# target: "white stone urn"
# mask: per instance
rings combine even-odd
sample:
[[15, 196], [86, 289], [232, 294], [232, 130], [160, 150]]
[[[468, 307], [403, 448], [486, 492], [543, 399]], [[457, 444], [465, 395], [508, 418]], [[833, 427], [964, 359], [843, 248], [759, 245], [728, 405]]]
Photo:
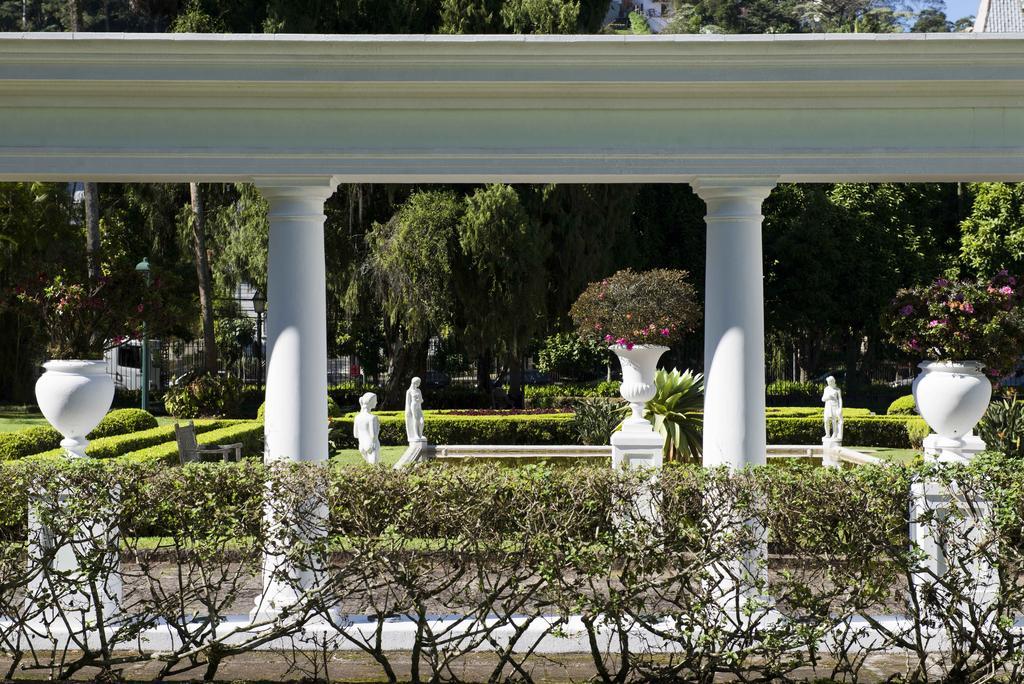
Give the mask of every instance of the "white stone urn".
[[918, 412], [930, 427], [942, 438], [959, 442], [969, 435], [985, 413], [991, 399], [992, 389], [990, 381], [982, 372], [982, 363], [975, 361], [926, 361], [919, 364], [921, 372], [914, 381], [912, 390]]
[[656, 380], [657, 362], [664, 353], [668, 351], [668, 347], [659, 345], [642, 345], [638, 344], [631, 347], [624, 345], [614, 345], [609, 348], [618, 356], [622, 370], [621, 396], [629, 403], [632, 413], [623, 423], [623, 430], [653, 430], [651, 423], [644, 418], [645, 404], [656, 395]]
[[55, 360], [42, 364], [45, 371], [35, 384], [35, 395], [41, 412], [48, 421], [64, 438], [61, 443], [71, 457], [84, 457], [88, 441], [86, 437], [99, 423], [109, 410], [114, 396], [114, 381], [106, 371], [106, 361], [68, 360]]

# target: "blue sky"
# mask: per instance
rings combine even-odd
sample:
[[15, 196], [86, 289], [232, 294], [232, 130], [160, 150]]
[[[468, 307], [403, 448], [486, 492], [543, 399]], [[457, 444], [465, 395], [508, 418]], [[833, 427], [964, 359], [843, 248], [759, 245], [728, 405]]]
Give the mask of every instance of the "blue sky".
[[963, 17], [976, 15], [979, 2], [978, 0], [946, 0], [946, 13], [948, 18], [954, 21]]

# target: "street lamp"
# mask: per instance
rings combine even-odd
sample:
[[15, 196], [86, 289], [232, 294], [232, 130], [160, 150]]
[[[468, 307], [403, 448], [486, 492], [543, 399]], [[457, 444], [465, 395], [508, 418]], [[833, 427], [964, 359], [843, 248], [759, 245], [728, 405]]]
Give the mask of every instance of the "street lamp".
[[263, 321], [263, 317], [266, 310], [266, 299], [258, 289], [254, 293], [252, 299], [253, 308], [257, 318], [256, 347], [258, 370], [258, 387], [262, 393], [263, 386], [263, 349], [262, 340], [263, 334], [262, 329]]
[[[144, 318], [142, 329], [141, 379], [141, 409], [149, 411], [149, 374], [150, 366], [148, 336], [147, 335], [147, 325]], [[148, 258], [145, 258], [135, 266], [136, 272], [142, 274], [146, 281], [147, 287], [151, 284], [151, 273]]]

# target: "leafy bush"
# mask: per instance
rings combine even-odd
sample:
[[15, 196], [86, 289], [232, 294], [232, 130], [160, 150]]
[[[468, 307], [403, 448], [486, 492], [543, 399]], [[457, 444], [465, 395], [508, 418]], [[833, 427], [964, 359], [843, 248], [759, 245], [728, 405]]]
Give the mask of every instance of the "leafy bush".
[[[435, 412], [425, 412], [425, 436], [431, 444], [476, 444], [505, 445], [534, 444], [574, 444], [573, 414], [553, 414], [506, 416], [467, 416], [447, 415]], [[399, 446], [408, 444], [402, 412], [375, 412], [380, 419], [380, 443], [384, 446]], [[357, 442], [352, 435], [353, 413], [331, 422], [332, 441], [340, 448], [354, 448]]]
[[1000, 376], [1013, 368], [1019, 357], [1019, 350], [1024, 342], [1024, 284], [1004, 270], [990, 279], [964, 280], [937, 279], [931, 285], [899, 290], [889, 310], [883, 318], [883, 326], [893, 342], [909, 355], [945, 362], [981, 361], [990, 375]]
[[[164, 443], [169, 441], [173, 443], [175, 439], [174, 426], [162, 426], [139, 432], [102, 438], [92, 441], [87, 448], [86, 452], [87, 456], [97, 459], [107, 459], [114, 458], [139, 449]], [[197, 434], [233, 424], [238, 421], [208, 420], [196, 420], [195, 427]], [[50, 459], [63, 455], [63, 450], [60, 447], [33, 454], [32, 458]]]
[[[11, 433], [0, 433], [0, 461], [12, 460], [58, 448], [62, 438], [56, 430], [48, 426], [38, 426]], [[122, 409], [109, 412], [87, 438], [93, 440], [104, 437], [131, 433], [156, 427], [158, 422], [151, 414], [140, 409]]]
[[[908, 416], [880, 416], [862, 417], [858, 416], [844, 419], [844, 443], [849, 445], [896, 448], [911, 448], [909, 427], [923, 422], [920, 418]], [[818, 444], [824, 433], [821, 419], [809, 417], [794, 418], [769, 416], [766, 421], [768, 444]]]
[[769, 405], [784, 406], [806, 406], [819, 404], [822, 396], [823, 385], [808, 382], [782, 381], [770, 382], [766, 387], [766, 400]]
[[1018, 459], [1024, 456], [1024, 403], [1015, 398], [991, 403], [977, 428], [978, 434], [990, 450], [999, 452]]
[[887, 415], [916, 415], [916, 404], [913, 395], [906, 395], [895, 400], [890, 404], [886, 412]]
[[[702, 453], [702, 416], [704, 383], [702, 374], [694, 374], [688, 370], [682, 374], [676, 368], [669, 372], [659, 368], [656, 374], [656, 396], [646, 404], [645, 416], [652, 424], [655, 430], [664, 437], [664, 462], [679, 461], [697, 461]], [[623, 414], [628, 415], [628, 405]]]
[[598, 383], [578, 384], [557, 384], [538, 386], [525, 386], [524, 391], [525, 403], [528, 408], [570, 408], [577, 399], [597, 397], [614, 398], [620, 398], [620, 381], [602, 381]]
[[111, 410], [101, 421], [88, 437], [91, 440], [109, 436], [122, 435], [152, 429], [158, 426], [157, 420], [147, 411], [136, 408]]
[[[239, 421], [235, 423], [217, 428], [215, 423], [215, 429], [207, 429], [206, 425], [201, 432], [197, 424], [197, 435], [200, 444], [224, 444], [243, 443], [242, 453], [244, 457], [253, 457], [262, 456], [263, 450], [264, 424], [260, 421]], [[120, 454], [120, 458], [128, 462], [162, 462], [168, 464], [179, 464], [178, 450], [176, 441], [170, 441]]]
[[585, 340], [573, 333], [557, 333], [546, 338], [537, 355], [537, 366], [544, 373], [553, 374], [569, 379], [586, 379], [600, 374], [610, 357], [607, 348], [590, 339]]
[[172, 415], [179, 418], [217, 417], [237, 415], [240, 407], [242, 388], [238, 380], [229, 376], [219, 377], [204, 373], [188, 374], [176, 384], [168, 388], [164, 395], [165, 409]]
[[689, 273], [681, 270], [657, 269], [641, 272], [624, 269], [605, 279], [590, 284], [571, 307], [570, 314], [580, 336], [598, 343], [623, 345], [646, 344], [659, 344], [670, 345], [681, 340], [685, 334], [694, 330], [700, 318], [701, 310], [696, 301], [696, 293], [689, 281]]
[[621, 401], [610, 400], [603, 398], [585, 398], [576, 400], [573, 405], [574, 413], [573, 430], [576, 443], [583, 445], [589, 445], [600, 446], [609, 444], [611, 436], [621, 421]]
[[[305, 625], [329, 623], [341, 633], [337, 640], [362, 650], [384, 680], [408, 662], [409, 647], [395, 652], [385, 639], [366, 637], [365, 626], [399, 622], [423, 660], [417, 680], [442, 680], [478, 659], [482, 644], [499, 644], [517, 625], [530, 624], [540, 638], [577, 632], [600, 681], [788, 681], [800, 679], [828, 653], [828, 667], [857, 682], [862, 674], [898, 681], [981, 681], [995, 670], [1010, 683], [1024, 680], [1014, 616], [1024, 613], [1024, 586], [1015, 580], [1024, 561], [1018, 535], [1024, 527], [1024, 473], [1016, 463], [985, 455], [969, 467], [756, 468], [737, 472], [670, 466], [655, 474], [596, 468], [523, 468], [418, 466], [402, 471], [361, 466], [198, 464], [171, 468], [149, 461], [14, 463], [0, 465], [0, 551], [5, 561], [0, 603], [20, 608], [4, 618], [8, 657], [63, 681], [91, 667], [113, 682], [154, 661], [180, 676], [215, 678], [223, 662], [293, 636]], [[119, 627], [86, 651], [19, 637], [31, 630], [40, 634], [43, 610], [52, 611], [50, 624], [66, 625], [69, 615], [95, 623], [100, 610], [62, 600], [111, 576], [144, 587], [118, 605]], [[216, 629], [224, 617], [251, 609], [251, 582], [272, 549], [297, 573], [318, 572], [314, 589], [298, 587], [291, 619], [258, 621], [251, 631]], [[922, 511], [914, 521], [942, 540], [947, 562], [939, 572], [922, 562], [922, 550], [907, 541], [907, 512], [912, 509], [912, 482], [924, 480], [958, 495]], [[535, 651], [533, 636], [501, 652], [503, 671], [539, 680], [550, 660]], [[30, 491], [35, 516], [53, 541], [24, 554]], [[176, 636], [155, 658], [144, 634], [157, 622]], [[54, 572], [53, 554], [69, 547], [79, 556], [82, 573]], [[120, 556], [137, 562], [110, 564], [109, 537], [86, 532], [117, 524]], [[472, 636], [437, 627], [438, 608], [460, 617]], [[980, 601], [987, 580], [979, 566], [999, 569], [1000, 591]], [[264, 523], [268, 510], [287, 519], [290, 535]], [[30, 596], [37, 576], [51, 600]], [[992, 502], [991, 515], [969, 507], [976, 500]], [[773, 556], [770, 577], [762, 555], [766, 539]], [[315, 510], [326, 510], [326, 526], [311, 524]], [[333, 660], [337, 646], [326, 642], [318, 653]], [[885, 672], [864, 672], [864, 663], [884, 664]], [[357, 620], [331, 612], [335, 607], [355, 611]], [[282, 648], [299, 661], [309, 655]], [[868, 621], [871, 631], [848, 628]]]

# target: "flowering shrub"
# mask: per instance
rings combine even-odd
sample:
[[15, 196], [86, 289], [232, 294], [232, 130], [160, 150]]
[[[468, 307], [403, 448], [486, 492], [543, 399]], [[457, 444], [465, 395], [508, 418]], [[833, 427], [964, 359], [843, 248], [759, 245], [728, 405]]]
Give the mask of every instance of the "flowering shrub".
[[883, 325], [896, 345], [909, 354], [941, 361], [957, 361], [976, 360], [984, 364], [989, 375], [1000, 376], [1014, 367], [1024, 340], [1024, 316], [1020, 307], [1024, 292], [1024, 286], [1004, 269], [992, 279], [964, 280], [937, 279], [932, 285], [900, 290], [883, 320]]
[[688, 280], [688, 272], [680, 270], [658, 269], [642, 272], [625, 269], [608, 278], [590, 284], [573, 305], [570, 313], [581, 337], [609, 344], [621, 345], [630, 348], [637, 344], [659, 344], [670, 345], [694, 330], [701, 312], [695, 298], [695, 292]]
[[80, 280], [65, 272], [54, 276], [41, 272], [34, 280], [18, 285], [5, 300], [4, 306], [20, 310], [30, 322], [40, 325], [48, 340], [47, 355], [49, 359], [94, 359], [102, 357], [104, 349], [121, 343], [126, 339], [139, 336], [144, 321], [152, 322], [161, 309], [159, 297], [160, 282], [148, 286], [142, 276], [133, 270], [111, 272], [91, 281]]

